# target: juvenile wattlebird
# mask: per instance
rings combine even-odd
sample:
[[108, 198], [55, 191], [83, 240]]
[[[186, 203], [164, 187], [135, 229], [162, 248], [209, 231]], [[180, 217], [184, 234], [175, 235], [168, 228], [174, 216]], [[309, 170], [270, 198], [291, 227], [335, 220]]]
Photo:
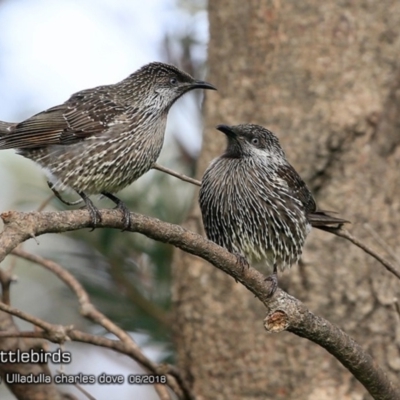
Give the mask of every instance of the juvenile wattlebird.
[[302, 179], [288, 162], [277, 138], [272, 132], [258, 125], [245, 124], [234, 126], [220, 125], [216, 128], [227, 136], [228, 144], [225, 153], [212, 162], [203, 176], [199, 199], [205, 231], [209, 239], [218, 244], [237, 256], [242, 265], [250, 263], [262, 270], [267, 268], [273, 274], [268, 278], [271, 282], [270, 296], [275, 292], [277, 285], [277, 269], [284, 270], [299, 260], [305, 240], [312, 227], [323, 229], [327, 227], [339, 226], [349, 221], [333, 217], [322, 211], [318, 211], [313, 196]]
[[0, 150], [14, 148], [22, 155], [38, 163], [50, 173], [50, 186], [58, 197], [58, 189], [70, 188], [76, 191], [84, 201], [90, 213], [93, 227], [101, 220], [100, 214], [87, 195], [101, 194], [114, 202], [123, 214], [124, 229], [128, 229], [130, 222], [129, 210], [123, 202], [113, 195], [130, 184], [152, 168], [158, 157], [162, 148], [168, 112], [177, 99], [193, 89], [216, 89], [211, 84], [194, 79], [188, 74], [171, 65], [154, 62], [144, 66], [119, 83], [87, 89], [74, 94], [64, 103], [37, 114], [19, 123], [0, 122]]

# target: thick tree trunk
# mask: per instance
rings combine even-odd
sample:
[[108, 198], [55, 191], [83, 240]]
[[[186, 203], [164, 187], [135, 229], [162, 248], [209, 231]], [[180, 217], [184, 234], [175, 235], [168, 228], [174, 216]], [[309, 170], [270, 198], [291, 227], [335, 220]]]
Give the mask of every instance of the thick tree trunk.
[[[207, 94], [205, 139], [198, 167], [199, 179], [210, 161], [224, 150], [224, 137], [213, 128], [217, 123], [232, 124], [250, 122], [266, 126], [278, 135], [289, 159], [315, 194], [321, 209], [337, 211], [353, 223], [349, 228], [355, 235], [374, 246], [378, 246], [366, 222], [400, 258], [400, 72], [398, 62], [400, 51], [400, 2], [393, 0], [378, 2], [369, 0], [325, 2], [315, 0], [293, 1], [220, 0], [209, 2], [210, 34], [208, 80], [218, 87], [219, 93]], [[264, 308], [244, 287], [200, 259], [176, 252], [174, 298], [176, 317], [175, 334], [179, 365], [201, 399], [356, 399], [369, 398], [364, 389], [332, 356], [314, 344], [288, 333], [267, 336], [263, 328]], [[280, 286], [303, 301], [311, 310], [338, 325], [351, 335], [397, 380], [400, 369], [400, 324], [393, 305], [395, 298], [400, 296], [400, 283], [375, 261], [347, 242], [327, 233], [313, 231], [308, 238], [302, 265], [293, 267], [290, 273], [280, 277]], [[192, 230], [201, 231], [201, 220], [196, 197], [192, 213], [186, 224]]]

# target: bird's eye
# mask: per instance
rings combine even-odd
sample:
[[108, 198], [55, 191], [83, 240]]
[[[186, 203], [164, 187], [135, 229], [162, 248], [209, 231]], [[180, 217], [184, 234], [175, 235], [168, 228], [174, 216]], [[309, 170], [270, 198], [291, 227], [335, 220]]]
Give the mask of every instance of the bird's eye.
[[170, 79], [170, 83], [171, 85], [175, 85], [179, 82], [178, 81], [176, 77], [171, 77]]
[[259, 144], [259, 139], [257, 138], [252, 138], [251, 141], [252, 144], [256, 146], [260, 145]]

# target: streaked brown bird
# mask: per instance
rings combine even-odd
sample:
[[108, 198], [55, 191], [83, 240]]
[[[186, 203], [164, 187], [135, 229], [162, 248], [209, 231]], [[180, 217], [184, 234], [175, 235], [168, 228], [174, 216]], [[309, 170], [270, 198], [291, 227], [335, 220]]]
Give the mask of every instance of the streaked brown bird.
[[304, 182], [287, 160], [278, 139], [272, 132], [258, 125], [246, 124], [234, 126], [220, 125], [216, 128], [227, 136], [228, 143], [225, 153], [212, 162], [203, 176], [199, 199], [205, 231], [209, 239], [236, 255], [242, 264], [252, 263], [257, 269], [273, 271], [268, 279], [272, 281], [270, 295], [274, 293], [277, 286], [277, 269], [283, 270], [298, 262], [306, 238], [312, 227], [322, 229], [340, 226], [349, 221], [334, 217], [323, 211], [318, 211], [315, 200]]
[[144, 66], [119, 83], [87, 89], [74, 94], [64, 103], [37, 114], [19, 123], [0, 122], [0, 150], [13, 148], [17, 149], [17, 153], [35, 161], [50, 173], [50, 181], [49, 185], [58, 196], [58, 190], [68, 188], [75, 190], [85, 202], [91, 216], [93, 227], [101, 220], [100, 213], [88, 196], [94, 194], [100, 194], [114, 201], [123, 214], [124, 228], [128, 228], [130, 223], [130, 211], [123, 202], [112, 194], [126, 187], [152, 168], [162, 149], [168, 112], [177, 99], [189, 91], [196, 89], [216, 89], [210, 83], [197, 80], [174, 66], [158, 62], [154, 62]]

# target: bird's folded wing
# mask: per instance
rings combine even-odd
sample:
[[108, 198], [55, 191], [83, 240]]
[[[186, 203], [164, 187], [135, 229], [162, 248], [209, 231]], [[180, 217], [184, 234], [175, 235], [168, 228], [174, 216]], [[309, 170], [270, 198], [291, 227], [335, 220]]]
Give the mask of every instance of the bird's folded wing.
[[310, 191], [302, 179], [294, 168], [289, 164], [280, 166], [277, 173], [281, 179], [285, 181], [288, 187], [294, 198], [299, 199], [302, 203], [306, 212], [312, 212], [316, 210], [316, 204], [314, 199]]
[[100, 134], [107, 129], [114, 119], [124, 111], [124, 107], [119, 107], [112, 101], [103, 96], [98, 96], [88, 95], [83, 91], [72, 96], [66, 103], [59, 105], [37, 114], [26, 120], [14, 126], [10, 133], [0, 137], [0, 149], [19, 148], [33, 148], [54, 145], [72, 144], [93, 135]]

